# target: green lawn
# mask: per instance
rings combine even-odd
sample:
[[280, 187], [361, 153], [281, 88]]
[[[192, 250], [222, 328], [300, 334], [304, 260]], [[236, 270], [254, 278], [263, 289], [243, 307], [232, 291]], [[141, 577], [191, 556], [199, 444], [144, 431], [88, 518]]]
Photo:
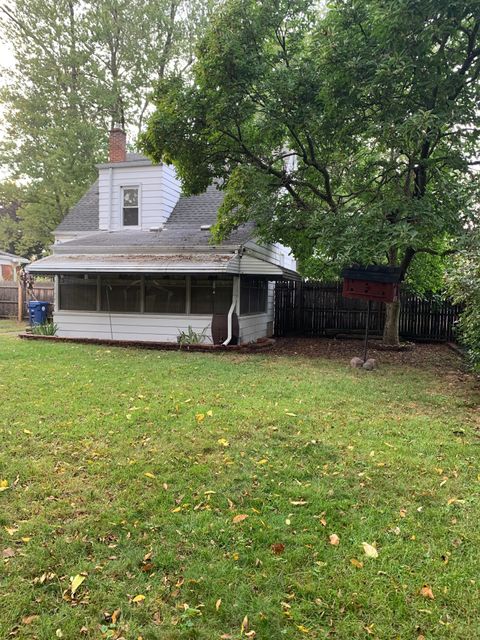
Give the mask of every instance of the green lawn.
[[[373, 373], [349, 370], [343, 361], [268, 355], [193, 354], [23, 341], [7, 334], [0, 338], [0, 490], [0, 547], [4, 557], [0, 580], [0, 638], [27, 639], [123, 638], [127, 640], [230, 639], [440, 639], [480, 639], [480, 473], [478, 399], [471, 380], [455, 373], [389, 365]], [[366, 557], [362, 542], [376, 546], [378, 558]], [[339, 537], [339, 545], [329, 544], [332, 533]]]

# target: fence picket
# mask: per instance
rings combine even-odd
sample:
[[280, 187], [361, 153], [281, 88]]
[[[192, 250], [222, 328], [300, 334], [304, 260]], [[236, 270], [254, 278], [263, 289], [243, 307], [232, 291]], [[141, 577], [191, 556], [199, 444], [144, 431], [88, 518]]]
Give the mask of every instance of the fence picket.
[[[0, 318], [14, 318], [18, 317], [18, 283], [11, 281], [0, 281]], [[23, 293], [22, 297], [23, 301], [22, 316], [25, 320], [28, 316], [26, 306], [26, 302], [30, 299], [35, 299], [53, 303], [54, 299], [54, 284], [51, 282], [40, 282], [34, 284], [33, 292], [33, 296]]]
[[[339, 283], [277, 282], [275, 292], [275, 332], [277, 336], [296, 334], [315, 336], [339, 333], [359, 333], [364, 331], [366, 316], [366, 303], [361, 300], [343, 298]], [[400, 335], [408, 339], [447, 341], [455, 340], [455, 331], [461, 307], [452, 304], [447, 300], [438, 301], [433, 298], [423, 299], [405, 292], [401, 296]], [[371, 324], [371, 334], [382, 334], [385, 318], [385, 305], [381, 303], [372, 303]]]

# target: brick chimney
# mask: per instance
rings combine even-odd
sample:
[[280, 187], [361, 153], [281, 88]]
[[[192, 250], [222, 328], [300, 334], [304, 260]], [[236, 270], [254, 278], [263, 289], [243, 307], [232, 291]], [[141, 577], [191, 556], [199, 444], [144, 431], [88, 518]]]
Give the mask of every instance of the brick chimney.
[[126, 162], [126, 134], [124, 130], [120, 127], [115, 127], [110, 130], [109, 139], [109, 160], [111, 163], [122, 162]]

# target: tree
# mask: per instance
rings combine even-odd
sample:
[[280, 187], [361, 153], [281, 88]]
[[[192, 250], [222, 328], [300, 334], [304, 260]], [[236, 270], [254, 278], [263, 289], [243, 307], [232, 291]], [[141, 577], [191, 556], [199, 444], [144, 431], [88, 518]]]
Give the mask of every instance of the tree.
[[470, 361], [473, 368], [476, 372], [480, 372], [480, 239], [478, 232], [473, 234], [464, 248], [454, 258], [448, 272], [447, 278], [448, 288], [455, 302], [464, 306], [464, 310], [460, 318], [459, 327], [459, 337], [467, 348]]
[[[201, 42], [192, 72], [193, 82], [173, 76], [159, 83], [154, 98], [156, 108], [143, 139], [143, 148], [157, 161], [174, 162], [187, 193], [198, 193], [219, 178], [226, 192], [216, 229], [218, 237], [245, 220], [255, 220], [261, 237], [290, 245], [305, 270], [332, 272], [352, 263], [383, 263], [401, 267], [404, 276], [421, 254], [442, 256], [455, 249], [456, 241], [474, 217], [475, 186], [470, 171], [478, 138], [480, 53], [480, 3], [476, 0], [333, 0], [324, 11], [312, 0], [265, 0], [230, 0], [214, 19]], [[388, 304], [384, 342], [398, 345], [399, 304]]]
[[19, 240], [19, 234], [17, 212], [20, 206], [22, 195], [17, 186], [13, 183], [7, 181], [0, 184], [0, 249], [12, 253], [16, 253], [17, 249], [17, 244]]
[[1, 33], [15, 52], [16, 66], [3, 74], [7, 79], [0, 96], [5, 116], [6, 135], [0, 149], [0, 163], [9, 169], [9, 177], [24, 187], [24, 197], [17, 214], [18, 236], [19, 251], [28, 254], [35, 246], [38, 250], [50, 244], [52, 231], [93, 180], [96, 163], [105, 159], [108, 129], [118, 122], [133, 132], [139, 128], [148, 110], [148, 98], [153, 83], [161, 78], [167, 70], [184, 71], [191, 61], [193, 44], [215, 0], [203, 3], [198, 0], [147, 0], [143, 3], [124, 0], [60, 0], [51, 3], [40, 0], [16, 0], [15, 5], [0, 5]]

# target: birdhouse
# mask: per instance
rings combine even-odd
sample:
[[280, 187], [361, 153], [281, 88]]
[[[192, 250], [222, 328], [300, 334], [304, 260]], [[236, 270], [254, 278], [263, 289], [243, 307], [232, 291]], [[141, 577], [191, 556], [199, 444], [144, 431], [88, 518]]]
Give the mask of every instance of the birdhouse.
[[399, 287], [401, 279], [401, 269], [396, 267], [371, 265], [366, 267], [353, 267], [345, 269], [342, 273], [343, 279], [343, 296], [349, 298], [353, 298], [391, 303], [399, 299]]

